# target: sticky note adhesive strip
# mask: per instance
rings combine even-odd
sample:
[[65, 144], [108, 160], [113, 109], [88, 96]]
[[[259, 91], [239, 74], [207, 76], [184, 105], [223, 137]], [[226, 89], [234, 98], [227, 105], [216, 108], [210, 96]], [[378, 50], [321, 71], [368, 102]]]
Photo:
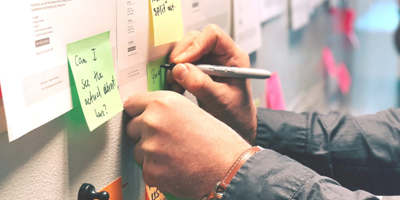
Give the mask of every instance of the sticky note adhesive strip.
[[180, 0], [167, 0], [169, 1], [161, 0], [149, 0], [151, 12], [151, 20], [153, 25], [154, 43], [155, 46], [159, 46], [165, 44], [177, 41], [182, 39], [184, 32], [182, 16], [182, 11], [181, 4]]
[[68, 59], [69, 66], [73, 74], [75, 85], [70, 87], [73, 89], [76, 88], [79, 97], [79, 101], [89, 128], [91, 131], [110, 119], [115, 115], [123, 110], [117, 85], [110, 41], [110, 32], [106, 32], [101, 34], [72, 43], [67, 45]]

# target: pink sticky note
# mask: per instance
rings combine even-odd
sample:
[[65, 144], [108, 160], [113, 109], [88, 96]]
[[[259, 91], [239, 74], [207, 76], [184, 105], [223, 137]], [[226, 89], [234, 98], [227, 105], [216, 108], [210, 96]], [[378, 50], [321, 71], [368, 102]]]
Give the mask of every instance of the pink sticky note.
[[330, 48], [326, 47], [322, 50], [322, 57], [323, 63], [327, 72], [330, 77], [336, 77], [336, 72], [337, 74], [336, 67], [336, 62], [333, 54]]
[[356, 16], [355, 11], [352, 9], [346, 8], [348, 9], [344, 9], [343, 14], [343, 18], [342, 16], [343, 22], [342, 21], [343, 26], [343, 31], [346, 35], [350, 35], [354, 33], [354, 24]]
[[278, 74], [273, 72], [270, 78], [266, 80], [266, 93], [265, 91], [266, 97], [266, 104], [268, 108], [275, 110], [286, 110], [286, 106], [284, 98], [280, 80]]
[[330, 13], [330, 14], [335, 15], [339, 13], [340, 13], [340, 9], [339, 9], [336, 7], [332, 7], [329, 9]]
[[355, 32], [354, 31], [354, 26], [356, 18], [356, 14], [355, 10], [351, 9], [344, 9], [343, 14], [343, 26], [342, 30], [343, 32], [348, 38], [352, 44], [355, 48], [359, 48], [361, 44]]
[[338, 76], [337, 75], [338, 80], [339, 88], [342, 93], [346, 95], [349, 94], [352, 82], [352, 80], [349, 72], [347, 67], [344, 63], [340, 63], [338, 66], [337, 70]]
[[0, 98], [2, 98], [2, 97], [1, 84], [0, 87]]

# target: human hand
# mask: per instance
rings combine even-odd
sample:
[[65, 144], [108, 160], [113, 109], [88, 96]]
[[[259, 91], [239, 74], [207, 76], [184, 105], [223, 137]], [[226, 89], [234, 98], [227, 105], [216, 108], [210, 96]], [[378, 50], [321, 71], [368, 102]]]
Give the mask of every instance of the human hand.
[[239, 156], [251, 146], [229, 127], [212, 116], [184, 97], [174, 92], [161, 91], [157, 92], [139, 94], [128, 98], [124, 105], [125, 111], [133, 118], [127, 126], [127, 132], [136, 144], [134, 151], [134, 157], [138, 164], [143, 165], [143, 177], [146, 184], [156, 187], [161, 191], [170, 193], [177, 197], [183, 198], [198, 199], [209, 194], [213, 189], [217, 182], [221, 181], [228, 172], [230, 168]]
[[[250, 80], [233, 78], [211, 77], [205, 74], [192, 64], [176, 65], [172, 72], [168, 71], [167, 79], [173, 90], [179, 93], [183, 93], [185, 89], [192, 93], [197, 98], [200, 107], [232, 128], [251, 144], [255, 143], [257, 125], [256, 108], [252, 100]], [[188, 63], [199, 62], [197, 63], [231, 66], [245, 68], [250, 68], [250, 63], [248, 55], [235, 44], [233, 40], [216, 25], [208, 25], [201, 33], [193, 31], [187, 34], [177, 45], [171, 54], [170, 59], [170, 63]]]

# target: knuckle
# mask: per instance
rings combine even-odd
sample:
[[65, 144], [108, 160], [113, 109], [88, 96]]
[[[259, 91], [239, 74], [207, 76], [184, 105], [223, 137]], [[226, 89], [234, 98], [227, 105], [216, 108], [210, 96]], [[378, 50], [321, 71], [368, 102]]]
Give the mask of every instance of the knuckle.
[[143, 117], [143, 122], [149, 129], [153, 130], [157, 130], [159, 125], [158, 125], [159, 123], [157, 121], [156, 115], [155, 115], [148, 114]]
[[214, 24], [211, 24], [207, 26], [205, 30], [210, 34], [218, 38], [220, 38], [222, 33], [223, 33], [223, 30], [218, 26]]
[[146, 141], [146, 142], [141, 145], [141, 149], [148, 154], [150, 154], [154, 152], [155, 150], [155, 145], [153, 145], [153, 142]]
[[193, 31], [189, 31], [186, 35], [186, 36], [190, 36], [191, 37], [196, 36], [200, 34], [200, 32], [195, 30], [191, 30]]
[[168, 93], [163, 100], [166, 105], [168, 105], [168, 106], [177, 101], [180, 96], [175, 93], [171, 92], [168, 92]]
[[128, 97], [124, 103], [124, 106], [125, 108], [130, 106], [130, 104], [131, 106], [133, 102], [136, 102], [134, 100], [136, 96], [134, 95], [132, 95]]
[[192, 44], [186, 51], [189, 53], [195, 53], [202, 50], [202, 47], [201, 42], [199, 38], [196, 38]]
[[152, 104], [157, 107], [158, 110], [165, 109], [171, 106], [172, 104], [173, 103], [177, 101], [180, 96], [174, 92], [170, 91], [163, 91], [161, 96], [163, 97], [161, 98], [157, 98], [153, 99]]
[[206, 26], [205, 30], [209, 31], [213, 33], [218, 34], [222, 31], [221, 30], [219, 26], [214, 24], [210, 24]]

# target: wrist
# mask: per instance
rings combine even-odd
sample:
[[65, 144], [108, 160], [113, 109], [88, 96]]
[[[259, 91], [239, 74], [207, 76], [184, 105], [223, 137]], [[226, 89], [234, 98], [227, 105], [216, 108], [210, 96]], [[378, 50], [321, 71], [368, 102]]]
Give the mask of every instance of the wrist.
[[257, 146], [250, 148], [243, 153], [241, 155], [232, 166], [226, 175], [221, 181], [216, 184], [212, 192], [207, 196], [202, 199], [204, 200], [217, 200], [222, 199], [223, 195], [231, 181], [236, 174], [245, 162], [256, 153], [262, 150], [262, 148]]
[[256, 146], [257, 144], [256, 140], [257, 138], [257, 128], [258, 124], [257, 119], [257, 109], [254, 104], [250, 109], [251, 111], [250, 115], [251, 117], [250, 122], [247, 124], [249, 124], [247, 129], [247, 133], [245, 137], [243, 138], [252, 146]]

